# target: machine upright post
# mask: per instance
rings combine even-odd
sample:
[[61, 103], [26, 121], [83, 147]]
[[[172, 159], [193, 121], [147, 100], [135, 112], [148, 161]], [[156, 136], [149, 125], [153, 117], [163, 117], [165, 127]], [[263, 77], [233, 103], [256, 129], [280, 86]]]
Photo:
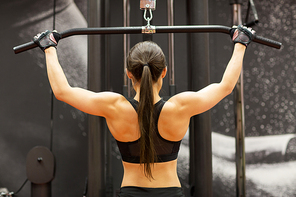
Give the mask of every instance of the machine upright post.
[[[88, 135], [88, 196], [91, 197], [98, 197], [96, 196], [105, 197], [106, 195], [106, 171], [107, 173], [106, 164], [107, 160], [106, 159], [106, 125], [103, 118], [90, 115], [88, 117], [89, 132]], [[98, 92], [103, 90], [105, 85], [105, 72], [104, 68], [105, 64], [105, 41], [104, 36], [88, 36], [88, 89], [93, 91]], [[91, 27], [103, 27], [105, 22], [105, 7], [104, 0], [88, 0], [89, 5], [88, 26]]]
[[[190, 181], [191, 189], [190, 187], [191, 196], [197, 197], [201, 196], [212, 197], [212, 163], [211, 128], [211, 118], [210, 111], [207, 111], [192, 118], [190, 125], [189, 136], [190, 134]], [[209, 55], [210, 57], [209, 46], [209, 34], [198, 35], [194, 34], [188, 34], [188, 85], [191, 90], [199, 90], [210, 84], [210, 62]], [[208, 0], [199, 0], [197, 1], [187, 0], [188, 20], [189, 25], [194, 24], [209, 24], [208, 5]]]
[[[234, 91], [235, 108], [234, 115], [235, 113], [236, 135], [235, 142], [236, 146], [236, 189], [237, 197], [244, 197], [246, 193], [245, 184], [246, 177], [245, 176], [245, 143], [244, 145], [245, 137], [245, 123], [244, 106], [244, 102], [243, 79], [243, 67], [241, 73], [240, 78], [239, 78]], [[239, 0], [235, 0], [237, 1], [230, 0], [230, 4], [232, 5], [233, 11], [233, 25], [238, 25], [242, 24], [241, 10], [241, 6], [242, 2]]]
[[[130, 25], [130, 1], [128, 0], [124, 0], [123, 3], [123, 14], [124, 22], [123, 20], [124, 27], [129, 27]], [[124, 59], [124, 70], [123, 72], [124, 74], [127, 67], [127, 55], [130, 48], [130, 34], [125, 34], [123, 35]], [[131, 83], [126, 74], [125, 73], [124, 78], [123, 95], [126, 97], [131, 97]]]
[[[173, 33], [169, 33], [168, 35], [168, 39], [169, 61], [168, 67], [169, 77], [169, 91], [170, 97], [176, 94], [175, 76], [175, 72], [174, 49], [174, 35]], [[174, 24], [174, 0], [167, 0], [167, 4], [168, 20], [168, 26], [173, 26]]]

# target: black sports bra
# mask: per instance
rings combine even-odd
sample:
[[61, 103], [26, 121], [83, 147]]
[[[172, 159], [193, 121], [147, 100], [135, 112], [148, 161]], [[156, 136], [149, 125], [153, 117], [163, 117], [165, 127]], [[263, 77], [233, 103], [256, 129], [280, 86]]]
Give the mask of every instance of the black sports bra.
[[[155, 132], [153, 137], [155, 149], [157, 157], [157, 161], [155, 162], [164, 162], [171, 161], [177, 159], [181, 141], [170, 141], [165, 139], [159, 134], [158, 127], [158, 121], [160, 113], [165, 103], [165, 101], [161, 99], [161, 100], [157, 102], [154, 106], [154, 112], [155, 128], [156, 126]], [[138, 140], [131, 142], [121, 142], [116, 140], [123, 161], [131, 163], [140, 163], [140, 141], [138, 138]], [[137, 112], [138, 105], [138, 101], [134, 100], [135, 99], [130, 99], [129, 101], [132, 105]]]

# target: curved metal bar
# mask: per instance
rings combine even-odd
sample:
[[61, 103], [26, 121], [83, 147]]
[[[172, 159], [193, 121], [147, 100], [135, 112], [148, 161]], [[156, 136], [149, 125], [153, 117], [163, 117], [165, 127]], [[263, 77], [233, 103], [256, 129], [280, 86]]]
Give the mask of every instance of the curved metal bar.
[[[142, 25], [137, 27], [112, 27], [90, 28], [77, 28], [71, 29], [61, 32], [62, 39], [70, 36], [79, 35], [83, 35], [106, 34], [142, 34]], [[159, 33], [224, 33], [228, 34], [231, 28], [226, 26], [218, 25], [187, 25], [185, 26], [156, 26], [156, 32]], [[261, 44], [278, 49], [282, 48], [281, 47], [282, 43], [262, 37], [256, 35], [253, 41], [257, 43]], [[17, 46], [13, 48], [15, 54], [23, 52], [37, 47], [37, 45], [32, 41], [27, 43]]]

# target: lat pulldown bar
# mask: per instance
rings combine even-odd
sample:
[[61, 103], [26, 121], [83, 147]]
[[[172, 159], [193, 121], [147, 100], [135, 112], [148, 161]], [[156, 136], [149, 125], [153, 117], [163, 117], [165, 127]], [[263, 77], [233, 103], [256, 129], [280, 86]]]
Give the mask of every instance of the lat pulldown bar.
[[[140, 34], [147, 27], [138, 26], [140, 27], [113, 27], [91, 28], [77, 28], [71, 29], [61, 32], [60, 32], [62, 39], [70, 36], [79, 35], [107, 34]], [[228, 34], [231, 28], [229, 27], [218, 25], [189, 25], [185, 26], [150, 26], [158, 33], [224, 33]], [[259, 36], [255, 35], [254, 42], [278, 49], [282, 48], [281, 47], [282, 43], [269, 39]], [[16, 55], [17, 54], [34, 48], [38, 46], [33, 41], [14, 47], [13, 49]]]

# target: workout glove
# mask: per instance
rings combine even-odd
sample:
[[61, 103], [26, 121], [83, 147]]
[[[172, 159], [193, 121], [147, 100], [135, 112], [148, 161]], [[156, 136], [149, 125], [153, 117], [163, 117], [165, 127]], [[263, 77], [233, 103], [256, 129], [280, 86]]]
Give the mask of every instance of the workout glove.
[[58, 42], [61, 38], [61, 36], [56, 30], [52, 31], [46, 30], [47, 31], [37, 34], [33, 39], [34, 43], [36, 43], [41, 49], [43, 51], [48, 48], [52, 46], [55, 47], [57, 46]]
[[247, 47], [249, 43], [253, 40], [255, 32], [255, 31], [250, 28], [245, 27], [245, 26], [240, 25], [238, 26], [233, 26], [230, 31], [230, 35], [234, 43], [240, 43], [246, 46]]

